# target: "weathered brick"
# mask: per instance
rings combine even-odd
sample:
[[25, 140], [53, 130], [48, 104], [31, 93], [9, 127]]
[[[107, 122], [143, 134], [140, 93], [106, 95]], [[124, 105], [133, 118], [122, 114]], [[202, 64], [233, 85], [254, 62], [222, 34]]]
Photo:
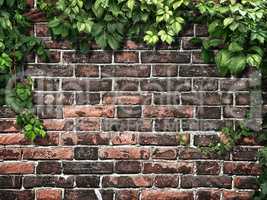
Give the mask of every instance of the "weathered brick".
[[195, 135], [194, 138], [194, 145], [197, 146], [202, 147], [206, 147], [210, 145], [210, 144], [214, 144], [219, 142], [219, 138], [218, 135], [212, 134], [214, 135]]
[[173, 148], [155, 148], [152, 153], [152, 158], [155, 159], [160, 159], [171, 160], [175, 160], [177, 157], [177, 149]]
[[75, 68], [75, 76], [78, 77], [99, 77], [100, 73], [99, 75], [99, 66], [95, 65], [88, 65], [84, 64], [82, 65], [77, 65]]
[[235, 188], [242, 189], [258, 189], [259, 187], [258, 182], [256, 177], [235, 177], [234, 180], [234, 184]]
[[152, 71], [152, 75], [155, 77], [174, 77], [178, 75], [178, 67], [175, 65], [155, 65], [157, 66], [153, 66]]
[[117, 107], [117, 117], [120, 118], [140, 118], [142, 113], [142, 108], [139, 106], [121, 106]]
[[140, 173], [141, 171], [141, 162], [137, 161], [117, 161], [115, 164], [115, 172], [120, 174], [122, 173], [129, 174]]
[[174, 188], [178, 187], [179, 177], [174, 175], [175, 176], [171, 175], [159, 175], [155, 177], [154, 181], [154, 185], [159, 188], [166, 188], [166, 187], [170, 188]]
[[100, 177], [98, 176], [76, 176], [76, 183], [77, 187], [88, 188], [98, 188], [100, 183]]
[[123, 188], [127, 188], [134, 187], [132, 188], [145, 187], [151, 187], [153, 182], [153, 181], [152, 177], [148, 176], [104, 176], [102, 180], [102, 186], [105, 187], [112, 187]]
[[194, 78], [193, 81], [193, 90], [198, 91], [214, 91], [218, 90], [218, 80], [213, 78], [214, 79], [210, 78]]
[[173, 161], [169, 162], [155, 162], [151, 163], [149, 162], [145, 162], [144, 165], [143, 173], [149, 174], [152, 173], [158, 174], [165, 173], [176, 173], [189, 174], [193, 172], [193, 168], [194, 166], [192, 162], [188, 162], [180, 161], [178, 162]]
[[103, 118], [101, 128], [102, 126], [102, 130], [107, 131], [138, 131], [143, 132], [152, 131], [152, 120], [142, 119], [104, 119]]
[[154, 104], [159, 105], [179, 105], [180, 103], [180, 95], [178, 94], [172, 94], [158, 93], [154, 93]]
[[36, 199], [39, 200], [61, 200], [62, 198], [62, 191], [58, 189], [40, 189], [36, 190]]
[[36, 92], [38, 93], [34, 93], [34, 98], [33, 100], [35, 104], [40, 105], [72, 105], [74, 102], [74, 94], [72, 93], [44, 93]]
[[213, 119], [211, 120], [205, 120], [187, 119], [183, 119], [182, 122], [182, 129], [185, 131], [220, 131], [222, 128], [227, 127], [233, 127], [233, 125], [234, 125], [232, 120], [217, 120]]
[[141, 55], [141, 61], [144, 63], [189, 63], [190, 61], [190, 55], [189, 53], [175, 52], [152, 51], [150, 52], [142, 52]]
[[61, 52], [59, 51], [49, 50], [48, 55], [48, 59], [44, 59], [41, 57], [37, 56], [37, 62], [40, 63], [59, 63], [61, 60]]
[[113, 172], [113, 163], [111, 162], [97, 162], [93, 161], [95, 162], [63, 162], [63, 173], [66, 174], [109, 174]]
[[177, 200], [192, 200], [194, 199], [193, 194], [193, 192], [185, 192], [179, 191], [155, 190], [143, 190], [141, 194], [141, 196], [142, 200]]
[[179, 148], [179, 158], [182, 160], [190, 160], [207, 159], [222, 159], [229, 160], [229, 153], [227, 153], [224, 155], [218, 155], [215, 153], [211, 153], [205, 154], [198, 149], [199, 148], [182, 147], [183, 148]]
[[94, 118], [80, 118], [82, 119], [78, 119], [77, 122], [76, 127], [77, 125], [76, 129], [79, 131], [99, 131], [100, 129], [100, 119]]
[[197, 107], [196, 113], [196, 117], [200, 119], [221, 119], [221, 107]]
[[106, 80], [99, 80], [77, 79], [71, 78], [69, 79], [63, 79], [62, 82], [62, 89], [68, 91], [110, 91], [112, 87], [112, 81], [110, 80], [104, 79]]
[[220, 192], [216, 190], [199, 190], [201, 191], [197, 191], [196, 196], [196, 200], [219, 200], [220, 198]]
[[15, 118], [16, 114], [11, 108], [5, 106], [1, 106], [0, 109], [0, 118]]
[[59, 79], [55, 78], [54, 79], [48, 78], [38, 78], [34, 79], [34, 89], [40, 91], [58, 91], [59, 89]]
[[64, 160], [68, 160], [73, 158], [73, 150], [72, 148], [64, 147], [55, 147], [51, 148], [23, 148], [23, 159], [38, 160], [58, 160], [62, 159]]
[[225, 191], [224, 190], [223, 195], [224, 200], [251, 200], [251, 199], [253, 195], [253, 193], [249, 191], [240, 192], [236, 191]]
[[151, 95], [146, 94], [128, 93], [107, 93], [103, 95], [103, 104], [107, 104], [124, 105], [136, 105], [151, 104]]
[[198, 161], [197, 163], [196, 161], [197, 174], [202, 175], [219, 175], [220, 171], [220, 165], [219, 163], [214, 161], [215, 162], [211, 161]]
[[149, 159], [150, 153], [150, 152], [148, 148], [131, 147], [133, 148], [125, 147], [103, 147], [99, 149], [99, 157], [102, 159], [127, 159], [131, 160], [142, 159]]
[[249, 86], [249, 81], [246, 79], [222, 79], [224, 80], [220, 80], [220, 87], [222, 91], [249, 91], [250, 87]]
[[59, 141], [60, 133], [58, 132], [47, 132], [46, 137], [44, 138], [39, 137], [34, 140], [34, 142], [36, 145], [43, 146], [54, 146], [59, 145]]
[[66, 188], [70, 188], [74, 186], [74, 177], [70, 176], [66, 177], [58, 176], [52, 176], [46, 175], [48, 176], [42, 176], [39, 175], [35, 176], [25, 176], [23, 180], [23, 185], [25, 188], [44, 187], [53, 187]]
[[0, 147], [0, 160], [20, 160], [22, 155], [22, 151], [21, 148], [7, 147]]
[[241, 163], [229, 162], [224, 162], [224, 167], [223, 169], [225, 174], [236, 175], [249, 175], [253, 176], [254, 175], [256, 176], [260, 174], [261, 172], [261, 168], [259, 164], [257, 163], [249, 163], [245, 162]]
[[244, 160], [247, 161], [256, 161], [257, 159], [258, 148], [251, 148], [247, 147], [249, 148], [243, 147], [235, 147], [233, 150], [232, 154], [233, 158], [233, 160], [240, 161]]
[[35, 198], [35, 196], [34, 191], [30, 190], [0, 190], [0, 195], [2, 199], [9, 200], [15, 200], [13, 199], [20, 200], [34, 200]]
[[152, 145], [169, 146], [177, 146], [179, 143], [178, 139], [179, 139], [178, 135], [176, 134], [171, 134], [173, 133], [168, 134], [164, 133], [165, 134], [146, 133], [140, 133], [139, 136], [139, 143], [142, 145]]
[[93, 52], [93, 51], [91, 52], [86, 54], [82, 54], [73, 52], [64, 52], [63, 55], [63, 61], [67, 63], [111, 63], [112, 59], [112, 52], [108, 51], [101, 51]]
[[239, 105], [249, 105], [251, 101], [251, 94], [249, 93], [237, 93], [235, 97], [236, 104]]
[[114, 106], [65, 106], [64, 109], [64, 117], [68, 118], [69, 117], [113, 117], [114, 115]]
[[232, 186], [232, 178], [227, 176], [194, 176], [188, 175], [186, 176], [182, 176], [181, 179], [181, 187], [184, 188], [194, 188], [199, 187], [224, 188], [231, 188]]
[[193, 116], [193, 107], [189, 106], [144, 106], [144, 117], [153, 118], [157, 117], [160, 118], [168, 117], [183, 118], [192, 118]]
[[22, 178], [21, 176], [9, 175], [1, 175], [0, 178], [0, 189], [6, 189], [4, 188], [12, 189], [21, 188], [22, 182]]
[[139, 56], [138, 52], [130, 51], [116, 51], [114, 54], [114, 59], [116, 63], [138, 63], [139, 61]]
[[35, 169], [34, 163], [18, 162], [13, 162], [11, 163], [8, 162], [4, 163], [0, 163], [0, 173], [3, 174], [30, 174], [34, 173], [34, 169]]
[[240, 107], [226, 106], [225, 108], [224, 106], [223, 115], [226, 118], [234, 118], [236, 119], [245, 118], [246, 115], [249, 109], [246, 107]]
[[27, 75], [36, 76], [42, 76], [63, 77], [68, 77], [73, 76], [74, 72], [74, 66], [72, 65], [51, 65], [43, 64], [39, 64], [37, 65], [28, 65], [27, 68], [25, 72]]
[[[0, 145], [18, 145], [29, 144], [30, 142], [26, 140], [24, 135], [19, 133], [16, 133], [12, 134], [8, 133], [6, 134], [0, 134]], [[1, 159], [1, 155], [0, 157]]]
[[77, 160], [97, 160], [98, 158], [98, 148], [96, 147], [75, 147], [74, 150], [74, 158]]
[[172, 131], [170, 132], [175, 132], [180, 130], [180, 120], [178, 119], [155, 119], [154, 123], [155, 125], [155, 130], [158, 131], [168, 132]]
[[82, 132], [75, 133], [71, 132], [66, 132], [62, 134], [62, 144], [67, 145], [76, 145], [74, 144], [83, 145], [102, 145], [109, 144], [110, 137], [109, 134], [100, 133]]
[[83, 92], [80, 92], [76, 93], [76, 104], [79, 105], [92, 105], [99, 104], [100, 102], [100, 93], [91, 93]]
[[45, 161], [41, 162], [38, 162], [38, 164], [36, 168], [36, 173], [39, 174], [51, 174], [49, 175], [57, 174], [61, 174], [62, 167], [61, 166], [61, 162], [49, 161]]
[[3, 132], [18, 132], [18, 126], [16, 124], [15, 120], [8, 119], [4, 120], [5, 119], [1, 120], [0, 121], [0, 131]]
[[137, 144], [138, 136], [138, 135], [134, 133], [122, 132], [121, 133], [113, 134], [112, 133], [111, 143], [114, 145], [124, 145]]
[[36, 25], [35, 23], [36, 36], [39, 37], [48, 37], [49, 35], [48, 25], [45, 23], [37, 23]]
[[95, 190], [83, 190], [85, 189], [80, 190], [74, 189], [76, 190], [65, 190], [64, 197], [64, 199], [69, 200], [73, 200], [77, 199], [82, 200], [90, 199], [91, 200], [98, 200], [98, 199], [94, 191]]
[[218, 77], [220, 76], [218, 71], [216, 67], [217, 66], [206, 66], [202, 65], [198, 66], [192, 65], [190, 66], [180, 66], [179, 73], [180, 76], [183, 77]]
[[74, 121], [71, 119], [45, 119], [44, 121], [43, 119], [44, 128], [45, 126], [46, 130], [51, 131], [69, 131], [73, 130], [74, 126]]
[[114, 87], [115, 91], [137, 91], [139, 87], [139, 81], [135, 80], [115, 80], [115, 85]]
[[172, 91], [190, 91], [191, 89], [191, 80], [189, 79], [185, 79], [181, 78], [179, 79], [156, 79], [142, 80], [140, 84], [141, 84], [141, 90], [144, 91], [157, 91], [161, 92]]
[[134, 65], [132, 66], [102, 66], [101, 69], [101, 76], [104, 77], [135, 77], [139, 78], [144, 77], [149, 77], [150, 75], [151, 68], [150, 66], [142, 65]]
[[59, 105], [47, 105], [41, 106], [43, 105], [39, 105], [37, 106], [36, 107], [36, 112], [39, 117], [39, 118], [44, 119], [62, 119], [63, 117], [63, 106]]
[[138, 200], [139, 197], [137, 196], [139, 195], [138, 191], [134, 190], [118, 190], [116, 193], [115, 199], [118, 200]]
[[221, 96], [219, 93], [215, 92], [194, 92], [190, 93], [182, 93], [181, 96], [181, 100], [183, 105], [211, 105], [209, 106], [216, 105], [221, 105], [222, 101], [221, 100]]

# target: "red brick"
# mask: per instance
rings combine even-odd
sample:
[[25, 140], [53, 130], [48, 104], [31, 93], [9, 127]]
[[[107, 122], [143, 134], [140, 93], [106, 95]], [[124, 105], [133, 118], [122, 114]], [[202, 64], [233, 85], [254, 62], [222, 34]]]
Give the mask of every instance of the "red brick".
[[141, 171], [141, 162], [137, 161], [117, 161], [115, 164], [115, 172], [120, 174], [123, 173], [127, 174], [134, 173], [140, 173]]
[[44, 121], [43, 119], [44, 128], [45, 126], [46, 130], [53, 131], [68, 131], [73, 130], [74, 123], [73, 120], [69, 119], [71, 120], [59, 119], [45, 119]]
[[77, 124], [76, 126], [78, 127], [76, 127], [78, 131], [99, 131], [100, 129], [100, 119], [94, 118], [93, 119], [89, 118], [83, 118], [78, 120], [77, 119]]
[[173, 160], [177, 158], [177, 149], [173, 148], [155, 148], [152, 153], [152, 158], [155, 159], [160, 159]]
[[174, 175], [168, 175], [170, 176], [164, 175], [158, 175], [160, 176], [156, 176], [154, 182], [155, 186], [159, 188], [166, 188], [166, 187], [170, 188], [174, 188], [178, 187], [179, 179], [179, 177]]
[[21, 159], [22, 154], [22, 150], [21, 148], [7, 147], [0, 147], [0, 160], [17, 160]]
[[193, 116], [193, 107], [189, 106], [145, 106], [144, 109], [144, 117], [156, 117], [160, 118], [167, 117], [186, 118], [192, 118]]
[[39, 37], [47, 37], [51, 34], [49, 34], [48, 25], [45, 23], [39, 23], [35, 25], [36, 32], [36, 36]]
[[24, 135], [19, 133], [17, 134], [6, 134], [0, 135], [0, 145], [11, 145], [26, 144], [30, 142], [26, 140]]
[[131, 148], [127, 147], [103, 147], [99, 149], [99, 157], [102, 159], [131, 159], [129, 160], [136, 159], [149, 159], [150, 155], [150, 152], [148, 148], [144, 148], [132, 147]]
[[254, 176], [260, 175], [261, 171], [261, 168], [259, 164], [257, 163], [250, 163], [244, 162], [240, 163], [230, 162], [224, 162], [224, 172], [225, 174], [236, 175], [252, 175], [250, 176], [256, 175]]
[[139, 61], [139, 57], [138, 52], [126, 51], [125, 52], [121, 51], [122, 52], [115, 52], [114, 57], [116, 63], [138, 63]]
[[144, 190], [143, 192], [142, 190], [141, 196], [142, 200], [192, 200], [194, 199], [193, 194], [192, 192], [173, 191], [164, 190]]
[[123, 188], [127, 188], [134, 187], [132, 188], [141, 187], [151, 187], [153, 182], [153, 178], [148, 176], [104, 176], [102, 180], [102, 183], [103, 187], [114, 187]]
[[235, 177], [234, 180], [234, 184], [235, 188], [242, 189], [258, 189], [259, 187], [258, 182], [256, 177]]
[[137, 105], [150, 104], [151, 102], [151, 95], [145, 95], [147, 94], [141, 95], [143, 94], [125, 93], [108, 93], [103, 95], [103, 104], [108, 104], [125, 105]]
[[173, 77], [177, 76], [178, 72], [178, 67], [174, 65], [156, 65], [158, 66], [153, 66], [153, 72], [152, 70], [153, 76], [158, 77], [156, 76], [161, 77]]
[[223, 199], [226, 200], [251, 200], [253, 193], [251, 192], [245, 192], [229, 191], [224, 191], [223, 194]]
[[221, 168], [219, 163], [214, 161], [198, 161], [197, 163], [196, 161], [197, 174], [202, 175], [219, 175], [220, 171], [220, 167]]
[[197, 191], [196, 196], [196, 200], [219, 200], [220, 198], [220, 191], [214, 190], [199, 190], [201, 191]]
[[186, 53], [175, 52], [151, 51], [149, 52], [142, 52], [141, 55], [141, 59], [143, 63], [189, 63], [190, 61], [190, 54]]
[[64, 117], [68, 118], [69, 117], [113, 117], [114, 115], [114, 106], [68, 106], [64, 107]]
[[37, 200], [61, 200], [62, 198], [62, 191], [58, 189], [40, 189], [36, 190], [36, 196]]
[[73, 159], [73, 150], [72, 148], [64, 147], [43, 148], [34, 148], [30, 147], [32, 148], [23, 148], [23, 159], [38, 160], [59, 160], [61, 159], [66, 160]]
[[112, 140], [111, 141], [113, 145], [119, 145], [136, 144], [137, 142], [137, 135], [134, 133], [128, 133], [123, 132], [121, 133], [114, 134], [114, 136], [112, 136]]
[[34, 173], [34, 170], [35, 168], [33, 163], [13, 162], [8, 162], [4, 163], [0, 163], [0, 173], [3, 174], [30, 174]]
[[118, 200], [138, 200], [139, 198], [138, 196], [139, 192], [134, 190], [118, 190], [116, 193], [115, 199]]
[[193, 172], [193, 163], [191, 162], [186, 162], [180, 161], [178, 162], [172, 161], [170, 162], [162, 162], [144, 163], [144, 173], [153, 173], [157, 174], [164, 173], [179, 173], [188, 174]]
[[99, 66], [95, 65], [77, 65], [75, 69], [75, 75], [78, 77], [99, 77]]
[[16, 123], [15, 120], [0, 120], [0, 132], [17, 132], [19, 131], [17, 125], [16, 127]]

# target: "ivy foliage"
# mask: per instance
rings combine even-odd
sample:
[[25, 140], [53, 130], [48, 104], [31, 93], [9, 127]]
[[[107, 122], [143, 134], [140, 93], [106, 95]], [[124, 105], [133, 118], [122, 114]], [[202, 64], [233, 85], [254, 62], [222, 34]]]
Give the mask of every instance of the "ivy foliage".
[[182, 27], [185, 22], [184, 18], [186, 14], [190, 14], [190, 12], [184, 12], [189, 6], [190, 0], [96, 0], [92, 1], [78, 0], [59, 0], [55, 3], [52, 1], [40, 1], [39, 8], [47, 14], [49, 21], [49, 27], [53, 36], [56, 38], [62, 38], [70, 40], [75, 46], [84, 52], [84, 51], [88, 50], [88, 41], [94, 41], [102, 48], [107, 48], [118, 49], [126, 38], [138, 40], [141, 37], [148, 45], [154, 45], [160, 41], [170, 44], [174, 41], [176, 36], [182, 29]]
[[[200, 2], [197, 6], [201, 14], [201, 18], [208, 22], [209, 39], [203, 41], [203, 46], [202, 57], [207, 62], [215, 62], [223, 76], [224, 75], [230, 74], [234, 75], [238, 75], [248, 66], [255, 67], [258, 69], [266, 65], [266, 62], [263, 62], [264, 53], [266, 52], [267, 36], [267, 1], [263, 0], [240, 0], [242, 1], [234, 0], [220, 0], [219, 3], [212, 0]], [[213, 49], [219, 50], [214, 53]]]
[[[33, 113], [32, 108], [32, 82], [30, 78], [25, 78], [22, 73], [28, 55], [35, 53], [40, 56], [45, 58], [46, 54], [43, 46], [40, 40], [30, 35], [30, 29], [32, 25], [31, 23], [24, 14], [28, 11], [28, 8], [25, 0], [0, 0], [0, 106], [8, 106], [14, 110], [18, 114], [17, 123], [22, 129], [28, 139], [33, 140], [38, 136], [44, 137], [45, 133], [40, 121]], [[29, 130], [29, 124], [33, 124], [33, 129]]]

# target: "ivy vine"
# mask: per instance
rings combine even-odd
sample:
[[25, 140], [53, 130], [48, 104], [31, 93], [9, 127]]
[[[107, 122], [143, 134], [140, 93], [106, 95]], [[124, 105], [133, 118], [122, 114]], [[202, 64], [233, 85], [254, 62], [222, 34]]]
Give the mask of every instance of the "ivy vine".
[[27, 61], [27, 57], [33, 53], [35, 53], [40, 56], [45, 57], [46, 54], [43, 46], [40, 40], [30, 35], [31, 22], [29, 20], [24, 14], [28, 12], [29, 8], [27, 6], [26, 1], [20, 0], [21, 1], [11, 0], [0, 0], [0, 106], [8, 105], [13, 111], [17, 113], [17, 123], [21, 128], [27, 139], [33, 140], [37, 137], [44, 137], [45, 133], [44, 129], [38, 117], [34, 114], [32, 102], [32, 80], [23, 76], [23, 72], [24, 66]]

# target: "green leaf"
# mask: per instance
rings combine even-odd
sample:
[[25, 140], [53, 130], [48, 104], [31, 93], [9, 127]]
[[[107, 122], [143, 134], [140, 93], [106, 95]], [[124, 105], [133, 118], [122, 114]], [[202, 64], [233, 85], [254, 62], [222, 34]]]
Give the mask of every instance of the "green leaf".
[[262, 61], [262, 57], [260, 55], [256, 54], [248, 54], [247, 59], [247, 63], [251, 66], [259, 68], [259, 65], [260, 67]]
[[234, 18], [228, 17], [229, 18], [225, 18], [223, 22], [224, 26], [226, 27], [230, 25], [234, 20]]
[[132, 11], [135, 5], [135, 0], [128, 0], [127, 3], [128, 8]]
[[231, 42], [228, 49], [232, 52], [239, 52], [243, 50], [243, 47], [241, 46], [236, 42], [232, 42], [232, 44]]
[[227, 67], [231, 67], [228, 65], [230, 64], [230, 60], [232, 56], [231, 52], [227, 50], [223, 50], [219, 51], [215, 57], [215, 62], [217, 65], [221, 74], [224, 75], [225, 75], [229, 72], [229, 68]]
[[230, 59], [229, 67], [230, 69], [231, 74], [236, 75], [240, 74], [245, 68], [246, 66], [246, 56], [242, 55], [237, 55], [239, 56], [235, 56]]

